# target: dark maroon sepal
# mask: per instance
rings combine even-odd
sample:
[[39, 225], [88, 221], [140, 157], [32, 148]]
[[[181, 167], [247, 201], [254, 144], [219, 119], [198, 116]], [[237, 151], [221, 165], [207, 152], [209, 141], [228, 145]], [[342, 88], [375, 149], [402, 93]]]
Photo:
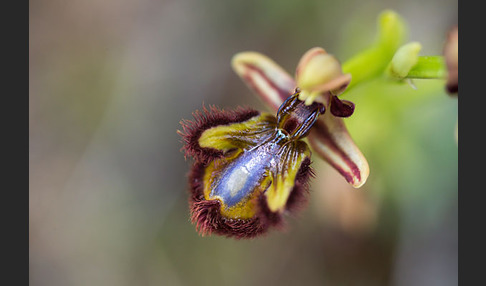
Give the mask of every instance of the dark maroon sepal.
[[347, 117], [351, 116], [354, 112], [355, 106], [351, 101], [344, 100], [340, 100], [337, 96], [331, 95], [331, 99], [330, 110], [333, 115], [337, 117]]

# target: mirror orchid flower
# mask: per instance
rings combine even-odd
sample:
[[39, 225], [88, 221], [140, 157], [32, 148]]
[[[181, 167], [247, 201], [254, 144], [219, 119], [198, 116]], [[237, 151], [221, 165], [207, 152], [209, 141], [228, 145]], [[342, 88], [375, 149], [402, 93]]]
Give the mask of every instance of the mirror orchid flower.
[[417, 42], [404, 43], [407, 33], [406, 25], [398, 14], [387, 9], [378, 16], [378, 36], [371, 46], [348, 59], [342, 66], [338, 60], [320, 47], [312, 48], [304, 54], [298, 63], [293, 77], [267, 56], [257, 52], [242, 52], [235, 55], [232, 60], [233, 69], [247, 85], [266, 105], [272, 113], [261, 112], [250, 108], [238, 108], [234, 110], [222, 110], [212, 106], [193, 113], [194, 119], [181, 121], [183, 130], [178, 132], [182, 137], [185, 157], [192, 157], [194, 161], [189, 177], [190, 192], [189, 203], [192, 221], [201, 235], [214, 234], [237, 238], [251, 238], [265, 233], [271, 228], [284, 226], [284, 215], [293, 212], [305, 201], [310, 178], [315, 174], [311, 167], [311, 153], [315, 154], [329, 163], [352, 187], [359, 188], [365, 183], [369, 175], [369, 167], [366, 159], [352, 139], [345, 125], [345, 118], [353, 114], [356, 106], [351, 102], [340, 98], [344, 92], [362, 83], [380, 80], [384, 83], [408, 83], [413, 87], [412, 79], [447, 79], [447, 90], [451, 93], [457, 92], [457, 32], [451, 34], [443, 56], [418, 56], [422, 45]]
[[195, 112], [193, 121], [185, 120], [181, 122], [183, 130], [179, 132], [183, 139], [185, 155], [193, 158], [195, 162], [189, 175], [191, 194], [189, 200], [192, 221], [202, 235], [214, 233], [236, 238], [251, 238], [267, 232], [269, 228], [284, 226], [283, 215], [293, 211], [305, 202], [309, 180], [313, 173], [311, 166], [311, 149], [328, 161], [355, 187], [361, 186], [366, 180], [369, 170], [366, 160], [350, 138], [342, 119], [351, 115], [354, 110], [354, 104], [348, 101], [340, 100], [338, 96], [350, 82], [352, 76], [342, 73], [340, 63], [322, 48], [313, 48], [304, 55], [297, 67], [295, 80], [269, 58], [254, 52], [239, 53], [233, 58], [232, 65], [237, 73], [270, 107], [277, 116], [247, 108], [240, 108], [229, 111], [211, 107]]

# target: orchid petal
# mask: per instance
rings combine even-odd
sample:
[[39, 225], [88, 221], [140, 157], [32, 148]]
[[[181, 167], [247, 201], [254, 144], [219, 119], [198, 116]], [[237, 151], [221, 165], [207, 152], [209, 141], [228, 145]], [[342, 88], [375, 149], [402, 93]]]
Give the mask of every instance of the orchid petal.
[[318, 102], [327, 105], [329, 102], [329, 95], [338, 95], [344, 92], [351, 80], [351, 74], [343, 74], [326, 83], [320, 85], [316, 85], [312, 90], [312, 92], [308, 92], [307, 90], [302, 90], [301, 94], [299, 99], [306, 102], [306, 105], [310, 105], [315, 102]]
[[[322, 48], [318, 47], [314, 47], [306, 52], [302, 57], [299, 62], [296, 69], [295, 76], [298, 87], [303, 91], [299, 98], [308, 105], [312, 104], [315, 101], [326, 104], [325, 101], [328, 93], [336, 95], [344, 91], [352, 79], [350, 74], [343, 74], [339, 61], [333, 56], [329, 54]], [[318, 95], [323, 95], [323, 98], [322, 98]]]
[[282, 68], [271, 59], [257, 52], [242, 52], [235, 55], [232, 60], [232, 66], [234, 70], [250, 88], [252, 90], [274, 111], [278, 110], [279, 106], [292, 94], [296, 86], [294, 79]]
[[302, 57], [296, 69], [295, 76], [299, 88], [304, 89], [314, 89], [314, 87], [326, 84], [341, 76], [342, 74], [341, 66], [338, 60], [333, 56], [327, 53], [323, 48], [315, 47], [306, 52]]
[[339, 100], [337, 96], [333, 96], [332, 95], [331, 100], [330, 110], [333, 115], [339, 117], [348, 117], [352, 115], [354, 111], [355, 107], [354, 103], [350, 101], [344, 100]]
[[326, 112], [314, 125], [308, 137], [308, 141], [313, 151], [335, 168], [353, 187], [358, 188], [366, 182], [369, 174], [369, 166], [367, 160], [353, 141], [348, 132], [342, 118], [333, 116], [331, 112]]

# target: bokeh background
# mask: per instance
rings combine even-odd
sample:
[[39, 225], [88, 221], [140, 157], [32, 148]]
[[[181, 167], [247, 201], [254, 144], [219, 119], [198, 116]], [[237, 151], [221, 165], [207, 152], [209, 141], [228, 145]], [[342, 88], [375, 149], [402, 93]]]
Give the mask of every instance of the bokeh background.
[[241, 0], [236, 1], [70, 0], [31, 0], [30, 5], [30, 69], [29, 76], [30, 150], [29, 233], [30, 285], [456, 285], [458, 278], [458, 155], [455, 131], [458, 118], [457, 99], [444, 92], [444, 80], [415, 80], [416, 90], [407, 85], [378, 80], [354, 88], [344, 96], [356, 104], [355, 115], [345, 120], [353, 138], [367, 158], [371, 169], [369, 180], [361, 189], [353, 189], [326, 163], [314, 156], [316, 176], [312, 183], [308, 206], [296, 216], [289, 218], [286, 232], [273, 231], [263, 238], [241, 241], [217, 237], [200, 237], [188, 220], [186, 177], [190, 164], [180, 151], [179, 122], [205, 103], [227, 108], [245, 105], [264, 110], [264, 106], [249, 90], [231, 69], [230, 60], [235, 53], [249, 49], [267, 54], [292, 74], [301, 55], [311, 47], [322, 46], [342, 62], [367, 47], [375, 40], [377, 15], [384, 9], [394, 9], [408, 22], [409, 39], [423, 44], [422, 55], [441, 55], [447, 31], [458, 21], [456, 0], [369, 1], [351, 0], [276, 1]]

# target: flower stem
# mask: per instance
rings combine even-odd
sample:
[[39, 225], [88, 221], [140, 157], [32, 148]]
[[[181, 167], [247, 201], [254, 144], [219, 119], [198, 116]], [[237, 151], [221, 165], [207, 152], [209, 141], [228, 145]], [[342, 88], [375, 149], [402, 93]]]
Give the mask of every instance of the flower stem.
[[420, 56], [417, 63], [410, 71], [405, 78], [428, 79], [442, 79], [446, 78], [447, 74], [447, 70], [443, 56]]
[[357, 54], [342, 64], [342, 69], [344, 73], [349, 73], [352, 75], [352, 79], [346, 90], [349, 90], [355, 85], [378, 76], [384, 71], [396, 51], [404, 41], [407, 38], [408, 30], [404, 21], [395, 11], [387, 10], [382, 12], [378, 18], [378, 36], [376, 41], [369, 49]]

